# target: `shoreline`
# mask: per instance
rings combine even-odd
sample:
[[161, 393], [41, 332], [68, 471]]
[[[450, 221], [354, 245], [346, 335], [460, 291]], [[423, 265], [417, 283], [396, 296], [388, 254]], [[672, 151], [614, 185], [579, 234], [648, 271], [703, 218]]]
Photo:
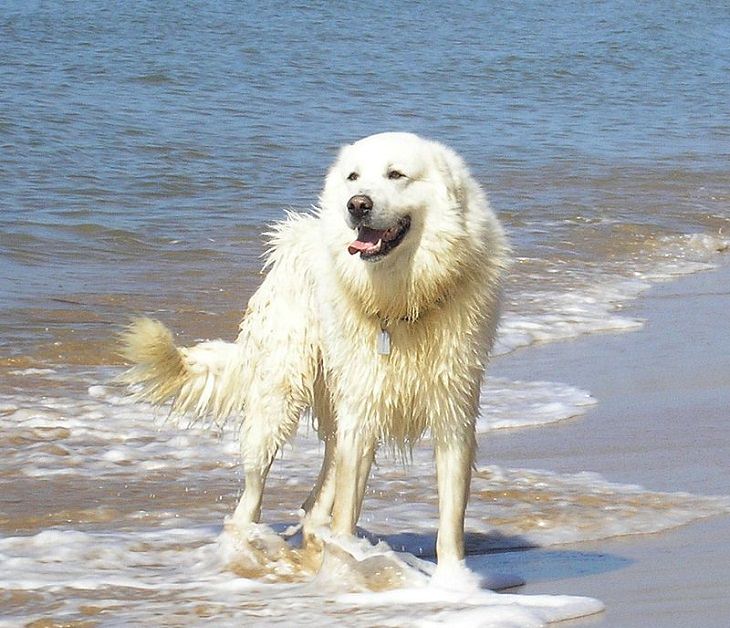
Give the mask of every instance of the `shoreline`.
[[[700, 495], [729, 495], [730, 491], [724, 470], [730, 457], [730, 429], [726, 426], [730, 407], [730, 336], [720, 328], [730, 309], [730, 266], [724, 266], [656, 285], [621, 311], [646, 321], [641, 330], [620, 334], [596, 334], [565, 342], [535, 346], [495, 360], [489, 370], [492, 376], [561, 382], [590, 391], [598, 403], [578, 418], [532, 430], [495, 432], [486, 440], [479, 462], [515, 468], [542, 469], [562, 473], [597, 472], [610, 482], [638, 484], [649, 490], [692, 493]], [[730, 613], [727, 582], [730, 577], [730, 516], [720, 515], [656, 534], [619, 537], [602, 541], [558, 546], [562, 550], [575, 550], [576, 565], [563, 573], [526, 551], [503, 557], [501, 567], [524, 577], [527, 583], [519, 593], [565, 594], [595, 597], [606, 603], [606, 612], [568, 625], [639, 627], [658, 625], [669, 628], [697, 625], [707, 628], [725, 626]], [[581, 556], [606, 558], [607, 570], [581, 569]]]

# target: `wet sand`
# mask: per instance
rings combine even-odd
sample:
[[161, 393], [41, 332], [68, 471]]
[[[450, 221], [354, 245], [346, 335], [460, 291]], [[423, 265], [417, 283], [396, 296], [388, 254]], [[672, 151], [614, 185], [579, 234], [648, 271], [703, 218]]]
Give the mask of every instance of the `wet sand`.
[[[657, 285], [626, 311], [647, 321], [643, 329], [634, 333], [592, 336], [530, 349], [494, 362], [492, 375], [564, 382], [589, 390], [599, 403], [580, 419], [539, 429], [496, 433], [480, 454], [480, 461], [516, 468], [546, 469], [561, 472], [598, 472], [610, 481], [643, 485], [647, 489], [711, 495], [730, 495], [729, 465], [730, 457], [730, 266]], [[585, 595], [601, 599], [607, 606], [606, 613], [573, 624], [625, 628], [655, 626], [670, 628], [692, 625], [708, 628], [728, 626], [730, 615], [730, 516], [720, 516], [662, 533], [550, 548], [561, 551], [514, 552], [500, 558], [502, 567], [523, 576], [528, 583], [519, 592]]]

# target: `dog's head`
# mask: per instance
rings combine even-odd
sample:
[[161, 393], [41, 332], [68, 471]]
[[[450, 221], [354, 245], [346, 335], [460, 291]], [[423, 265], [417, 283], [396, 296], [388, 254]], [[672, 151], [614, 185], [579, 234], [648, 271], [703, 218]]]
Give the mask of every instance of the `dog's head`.
[[419, 244], [416, 240], [428, 230], [439, 231], [443, 239], [465, 235], [465, 186], [471, 179], [461, 159], [444, 146], [409, 133], [382, 133], [367, 137], [343, 148], [328, 174], [321, 198], [321, 206], [329, 215], [328, 220], [336, 220], [343, 231], [347, 228], [350, 239], [345, 248], [349, 254], [368, 262], [381, 262], [397, 249], [412, 249]]
[[483, 194], [461, 159], [449, 148], [409, 133], [383, 133], [367, 137], [343, 148], [328, 174], [320, 200], [325, 242], [341, 277], [357, 284], [386, 270], [389, 279], [378, 279], [379, 283], [402, 281], [399, 290], [409, 289], [417, 282], [429, 292], [441, 292], [445, 282], [457, 280], [465, 260], [484, 245], [485, 233], [494, 219]]
[[428, 165], [423, 152], [417, 149], [421, 139], [409, 134], [387, 133], [368, 137], [342, 149], [328, 176], [323, 195], [323, 206], [338, 209], [343, 223], [351, 230], [352, 239], [347, 248], [348, 253], [366, 262], [380, 262], [402, 245], [407, 249], [412, 242], [411, 226], [416, 227], [427, 203], [425, 180], [428, 176]]

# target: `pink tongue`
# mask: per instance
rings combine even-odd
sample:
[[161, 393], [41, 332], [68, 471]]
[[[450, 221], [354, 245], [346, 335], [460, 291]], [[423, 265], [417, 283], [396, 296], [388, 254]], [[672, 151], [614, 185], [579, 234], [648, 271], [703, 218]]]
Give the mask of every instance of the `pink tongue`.
[[353, 255], [359, 252], [373, 252], [379, 249], [379, 243], [383, 236], [386, 230], [375, 230], [364, 227], [361, 227], [358, 232], [358, 236], [356, 240], [351, 243], [348, 247], [348, 252]]

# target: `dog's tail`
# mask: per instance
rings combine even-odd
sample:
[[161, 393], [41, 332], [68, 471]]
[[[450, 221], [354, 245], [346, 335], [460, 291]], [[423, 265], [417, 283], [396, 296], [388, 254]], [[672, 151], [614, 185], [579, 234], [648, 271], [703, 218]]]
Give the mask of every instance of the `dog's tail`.
[[120, 334], [121, 356], [132, 363], [131, 367], [119, 377], [120, 382], [133, 386], [135, 398], [158, 405], [170, 402], [172, 412], [210, 421], [220, 424], [232, 414], [241, 412], [243, 408], [242, 379], [245, 363], [242, 345], [218, 340], [203, 342], [188, 348], [176, 347], [171, 331], [158, 321], [148, 318], [137, 318]]

